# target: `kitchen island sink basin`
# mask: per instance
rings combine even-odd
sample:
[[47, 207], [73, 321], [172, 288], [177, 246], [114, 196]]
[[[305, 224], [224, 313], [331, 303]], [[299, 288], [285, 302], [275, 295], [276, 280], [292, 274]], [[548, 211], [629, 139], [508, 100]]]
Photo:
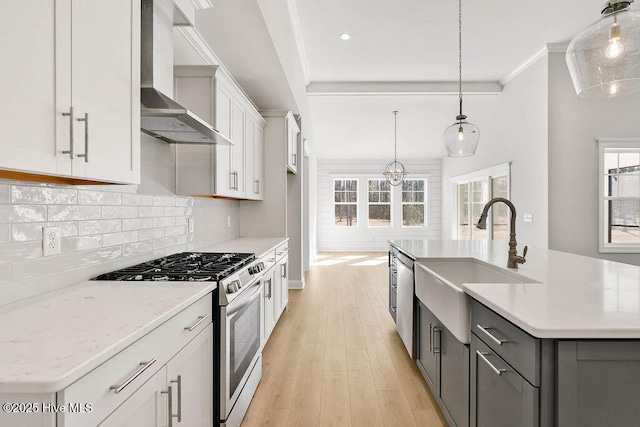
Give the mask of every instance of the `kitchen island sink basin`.
[[470, 258], [458, 258], [454, 259], [420, 260], [415, 263], [415, 289], [416, 295], [422, 302], [460, 342], [466, 344], [470, 343], [470, 318], [471, 302], [470, 298], [462, 289], [463, 284], [476, 283], [511, 283], [515, 285], [522, 283], [536, 283], [536, 281], [506, 270]]

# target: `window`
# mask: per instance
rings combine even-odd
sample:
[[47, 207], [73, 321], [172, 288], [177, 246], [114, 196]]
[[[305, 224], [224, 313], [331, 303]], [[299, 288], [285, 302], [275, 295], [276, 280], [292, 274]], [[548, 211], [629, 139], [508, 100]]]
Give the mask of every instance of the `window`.
[[357, 227], [357, 195], [358, 179], [334, 179], [334, 194], [335, 214], [334, 225], [340, 227]]
[[425, 195], [426, 181], [423, 179], [407, 179], [402, 184], [402, 227], [425, 227]]
[[368, 223], [369, 227], [391, 227], [391, 185], [384, 179], [368, 179]]
[[640, 139], [636, 140], [601, 140], [600, 145], [600, 231], [599, 244], [600, 252], [636, 252], [640, 252]]
[[508, 231], [509, 211], [506, 205], [500, 203], [492, 205], [486, 231], [475, 227], [477, 222], [486, 203], [490, 200], [497, 197], [509, 198], [509, 164], [504, 164], [495, 167], [452, 179], [456, 204], [454, 211], [455, 217], [455, 223], [454, 238], [465, 240], [469, 239], [482, 240], [493, 239], [508, 240]]

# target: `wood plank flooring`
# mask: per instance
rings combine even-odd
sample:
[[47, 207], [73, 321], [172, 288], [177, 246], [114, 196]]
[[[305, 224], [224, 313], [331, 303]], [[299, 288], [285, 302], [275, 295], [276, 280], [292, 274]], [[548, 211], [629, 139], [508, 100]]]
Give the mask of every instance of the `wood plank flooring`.
[[282, 315], [263, 352], [263, 376], [242, 425], [246, 427], [263, 426], [417, 426], [438, 427], [447, 425], [414, 361], [409, 358], [387, 308], [388, 281], [386, 253], [325, 253], [320, 255], [306, 278], [305, 290], [289, 290], [289, 306]]

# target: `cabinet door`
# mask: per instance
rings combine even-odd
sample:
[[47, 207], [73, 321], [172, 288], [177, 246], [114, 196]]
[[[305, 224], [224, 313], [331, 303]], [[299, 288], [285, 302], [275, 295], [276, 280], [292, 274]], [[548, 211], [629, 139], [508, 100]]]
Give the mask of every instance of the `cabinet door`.
[[98, 425], [101, 427], [160, 427], [168, 425], [168, 397], [166, 383], [166, 367], [163, 367], [154, 375], [109, 416]]
[[469, 348], [457, 340], [454, 335], [441, 325], [439, 325], [435, 334], [437, 349], [440, 359], [439, 384], [440, 388], [439, 392], [439, 396], [449, 416], [454, 422], [456, 427], [468, 427], [469, 421]]
[[231, 130], [232, 140], [235, 144], [232, 150], [232, 172], [234, 175], [234, 181], [232, 193], [234, 197], [245, 197], [245, 177], [244, 172], [245, 152], [244, 148], [245, 142], [245, 111], [243, 106], [234, 100], [232, 106], [232, 128]]
[[139, 121], [140, 101], [140, 1], [116, 0], [105, 2], [95, 1], [73, 1], [71, 14], [72, 28], [72, 103], [75, 115], [74, 126], [75, 153], [77, 157], [73, 162], [73, 176], [115, 182], [138, 183], [140, 170], [140, 125]]
[[418, 305], [418, 330], [418, 349], [417, 362], [434, 396], [439, 396], [438, 370], [439, 371], [436, 349], [434, 349], [434, 328], [437, 328], [437, 319], [419, 300]]
[[293, 173], [297, 173], [298, 156], [297, 151], [297, 137], [299, 132], [297, 126], [296, 122], [293, 115], [289, 114], [287, 117], [287, 167], [289, 171]]
[[253, 175], [254, 185], [256, 186], [255, 191], [254, 198], [258, 200], [263, 200], [264, 190], [264, 130], [260, 124], [254, 122], [253, 143]]
[[264, 314], [263, 319], [265, 334], [265, 343], [269, 337], [274, 326], [274, 268], [270, 268], [263, 276], [263, 284]]
[[[231, 159], [232, 147], [225, 145], [216, 145], [215, 150], [215, 178], [214, 187], [216, 195], [225, 196], [232, 196], [232, 189], [234, 185], [234, 176], [231, 174], [232, 170]], [[216, 81], [216, 101], [215, 124], [216, 129], [225, 136], [231, 139], [231, 130], [232, 98], [231, 94], [220, 81]]]
[[69, 112], [71, 104], [71, 27], [70, 18], [71, 0], [51, 2], [4, 1], [0, 3], [0, 14], [6, 18], [0, 28], [0, 36], [5, 60], [0, 68], [0, 90], [2, 97], [0, 104], [0, 124], [4, 133], [0, 142], [0, 168], [57, 175], [71, 175], [71, 158], [61, 152], [70, 149], [70, 118], [62, 115]]
[[252, 200], [256, 199], [256, 188], [254, 174], [254, 131], [255, 127], [253, 118], [248, 114], [246, 114], [245, 123], [245, 160], [244, 164], [245, 178], [245, 197]]
[[280, 261], [281, 271], [280, 270], [281, 278], [281, 283], [280, 283], [282, 291], [281, 307], [281, 311], [285, 309], [288, 304], [288, 281], [289, 271], [288, 256], [286, 256]]
[[640, 418], [640, 408], [637, 397], [638, 383], [640, 376], [640, 342], [634, 341], [558, 341], [558, 409], [558, 424], [564, 427], [627, 426], [637, 425]]
[[511, 427], [515, 426], [530, 427], [539, 426], [539, 390], [531, 385], [510, 366], [474, 335], [472, 333], [471, 344], [471, 427]]
[[273, 300], [274, 312], [274, 323], [277, 323], [278, 320], [282, 311], [282, 303], [283, 297], [282, 286], [283, 278], [281, 273], [282, 269], [282, 264], [279, 260], [274, 267], [274, 286], [273, 284], [274, 292], [273, 290], [274, 296]]
[[172, 409], [174, 420], [178, 425], [186, 427], [208, 427], [212, 425], [213, 407], [213, 353], [214, 349], [213, 336], [213, 324], [211, 324], [204, 330], [167, 363], [167, 374], [169, 383], [172, 387]]

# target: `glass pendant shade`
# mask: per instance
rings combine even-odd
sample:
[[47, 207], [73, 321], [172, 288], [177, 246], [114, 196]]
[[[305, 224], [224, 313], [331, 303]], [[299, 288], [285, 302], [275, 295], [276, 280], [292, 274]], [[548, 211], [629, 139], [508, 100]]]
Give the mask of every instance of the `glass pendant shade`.
[[456, 122], [447, 128], [444, 133], [444, 144], [447, 151], [447, 156], [457, 158], [471, 156], [475, 154], [480, 135], [478, 127], [466, 121], [466, 116], [462, 115], [456, 116]]
[[601, 19], [593, 24], [574, 38], [569, 45], [566, 55], [567, 64], [578, 96], [582, 98], [610, 98], [629, 94], [640, 91], [640, 12], [629, 10], [630, 1], [610, 0], [605, 7]]
[[389, 183], [394, 186], [398, 186], [403, 182], [406, 177], [407, 173], [402, 163], [398, 162], [396, 159], [388, 163], [383, 174]]

